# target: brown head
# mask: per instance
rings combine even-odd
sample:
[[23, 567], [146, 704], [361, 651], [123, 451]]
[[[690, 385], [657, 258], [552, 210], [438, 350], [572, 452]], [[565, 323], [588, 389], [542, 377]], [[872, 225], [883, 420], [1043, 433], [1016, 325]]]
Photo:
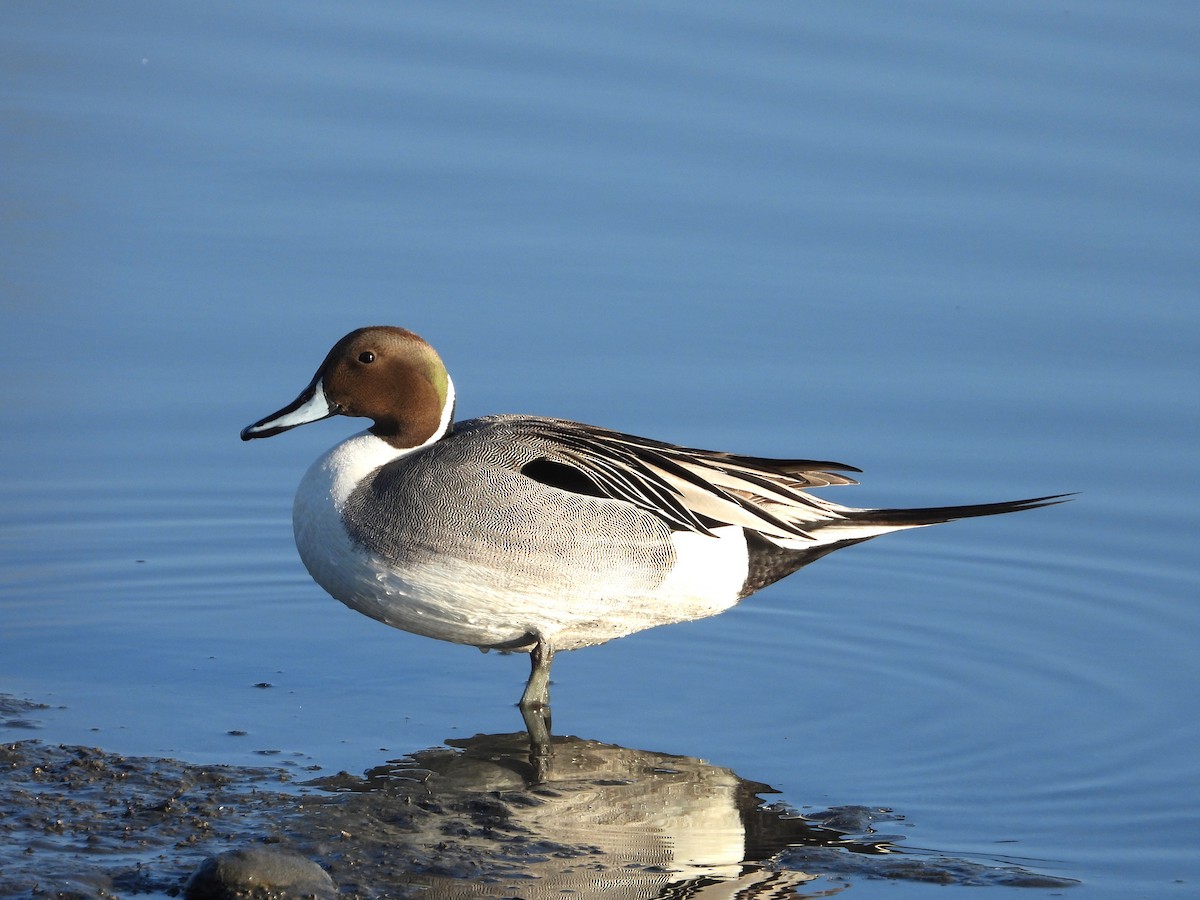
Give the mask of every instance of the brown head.
[[307, 387], [292, 403], [241, 431], [243, 441], [272, 436], [297, 426], [339, 414], [372, 419], [370, 431], [399, 449], [416, 447], [443, 433], [451, 421], [454, 399], [453, 387], [445, 367], [435, 350], [416, 334], [395, 326], [374, 326], [355, 330], [335, 343]]

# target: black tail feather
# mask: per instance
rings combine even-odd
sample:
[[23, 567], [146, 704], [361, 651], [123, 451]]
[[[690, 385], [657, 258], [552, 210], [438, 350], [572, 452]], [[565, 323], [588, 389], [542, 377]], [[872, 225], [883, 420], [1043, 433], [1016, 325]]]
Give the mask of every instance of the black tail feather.
[[859, 524], [902, 527], [938, 524], [964, 518], [995, 515], [1032, 509], [1066, 502], [1074, 494], [1069, 493], [1002, 502], [957, 506], [904, 509], [866, 509], [850, 513], [846, 518]]

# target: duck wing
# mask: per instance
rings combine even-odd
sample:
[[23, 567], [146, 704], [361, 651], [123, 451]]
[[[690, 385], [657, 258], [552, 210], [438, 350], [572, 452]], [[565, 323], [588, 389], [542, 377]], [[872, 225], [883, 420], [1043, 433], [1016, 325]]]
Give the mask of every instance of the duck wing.
[[659, 516], [673, 528], [711, 535], [713, 528], [734, 524], [776, 539], [813, 539], [806, 529], [838, 519], [840, 507], [807, 494], [804, 489], [858, 483], [840, 472], [860, 472], [856, 467], [830, 461], [761, 458], [678, 446], [606, 429], [561, 420], [524, 419], [520, 430], [538, 446], [538, 457], [522, 466], [521, 471], [530, 477], [561, 488], [625, 501]]

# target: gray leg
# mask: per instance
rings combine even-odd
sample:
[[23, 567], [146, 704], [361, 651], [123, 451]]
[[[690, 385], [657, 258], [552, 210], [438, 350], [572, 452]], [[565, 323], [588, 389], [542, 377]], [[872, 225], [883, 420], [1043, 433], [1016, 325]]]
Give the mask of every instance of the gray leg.
[[549, 708], [550, 702], [549, 694], [550, 672], [554, 654], [553, 648], [539, 636], [535, 645], [530, 654], [531, 662], [531, 673], [519, 705], [522, 709], [539, 708]]
[[549, 692], [550, 674], [554, 651], [551, 645], [539, 637], [531, 653], [531, 673], [519, 705], [530, 740], [530, 758], [535, 774], [535, 781], [540, 783], [546, 778], [552, 752], [550, 731], [551, 717]]

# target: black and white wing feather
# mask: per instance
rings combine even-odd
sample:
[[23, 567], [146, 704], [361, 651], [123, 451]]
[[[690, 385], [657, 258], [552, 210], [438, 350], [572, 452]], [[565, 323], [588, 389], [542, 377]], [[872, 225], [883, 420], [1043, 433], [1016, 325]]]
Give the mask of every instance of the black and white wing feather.
[[856, 483], [853, 479], [837, 472], [860, 472], [856, 467], [830, 461], [769, 459], [682, 447], [604, 429], [551, 419], [527, 420], [525, 427], [541, 449], [541, 459], [577, 470], [604, 496], [629, 502], [661, 517], [674, 528], [710, 535], [714, 527], [737, 525], [771, 537], [784, 539], [811, 538], [806, 529], [831, 522], [842, 508], [809, 495], [802, 489]]

